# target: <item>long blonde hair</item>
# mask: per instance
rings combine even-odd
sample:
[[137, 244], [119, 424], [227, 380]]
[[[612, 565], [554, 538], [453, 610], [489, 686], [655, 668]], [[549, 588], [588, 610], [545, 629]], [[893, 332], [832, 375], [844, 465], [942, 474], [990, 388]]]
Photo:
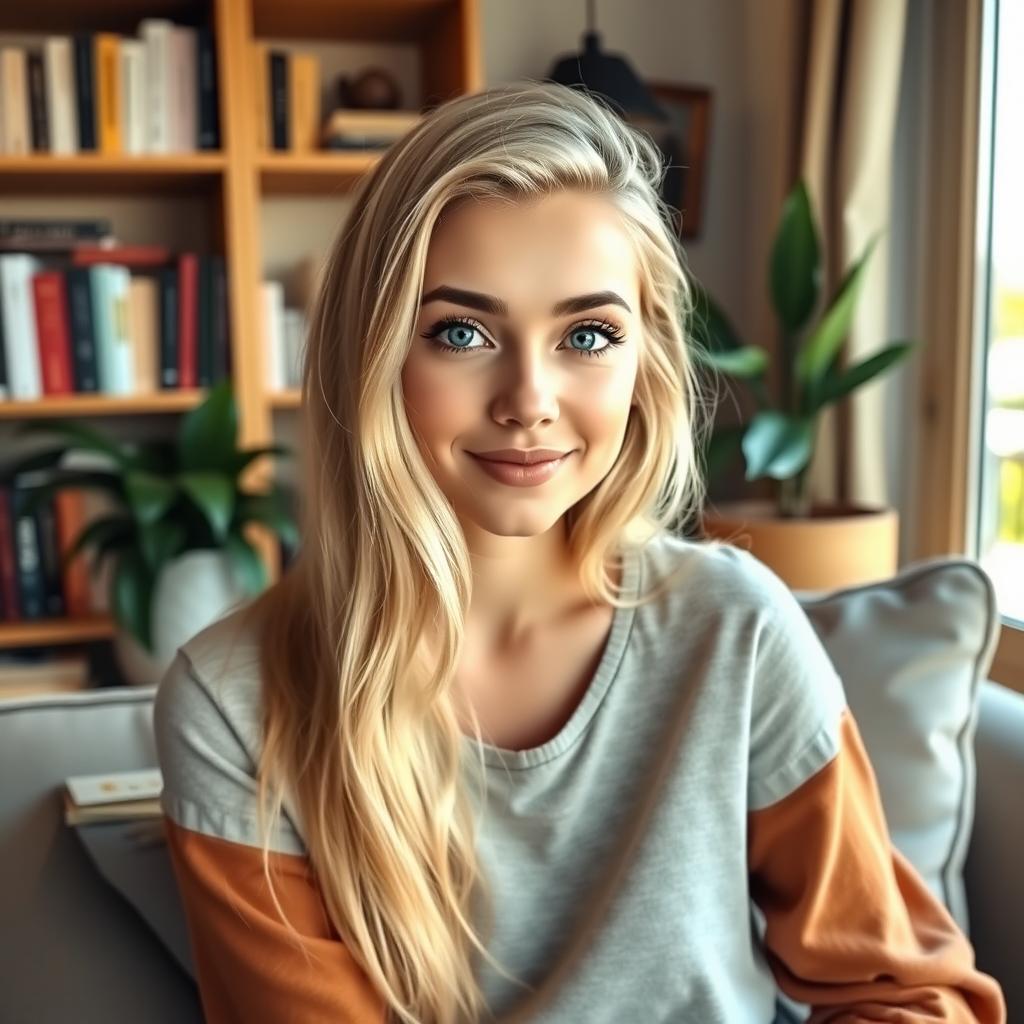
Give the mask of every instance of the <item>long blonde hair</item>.
[[[389, 1019], [414, 1024], [476, 1021], [484, 1005], [471, 960], [475, 950], [510, 977], [485, 948], [494, 910], [476, 859], [472, 803], [462, 775], [462, 735], [450, 683], [458, 664], [473, 578], [459, 521], [420, 455], [404, 409], [400, 375], [413, 335], [431, 229], [449, 202], [468, 196], [516, 201], [567, 189], [602, 194], [618, 208], [635, 247], [641, 276], [642, 347], [632, 408], [619, 457], [603, 481], [566, 514], [566, 537], [587, 595], [616, 607], [628, 603], [607, 570], [653, 536], [673, 529], [704, 502], [704, 483], [698, 452], [711, 419], [685, 331], [692, 297], [671, 210], [659, 197], [663, 164], [656, 145], [595, 98], [563, 86], [525, 80], [453, 99], [437, 107], [386, 153], [355, 190], [353, 206], [329, 255], [310, 319], [303, 375], [303, 544], [290, 569], [248, 609], [259, 621], [264, 727], [258, 770], [265, 875], [270, 883], [269, 836], [288, 793], [302, 822], [305, 843], [332, 925], [387, 1006]], [[480, 935], [470, 912], [474, 886], [487, 896]], [[428, 636], [441, 653], [435, 663], [423, 658], [422, 639]]]

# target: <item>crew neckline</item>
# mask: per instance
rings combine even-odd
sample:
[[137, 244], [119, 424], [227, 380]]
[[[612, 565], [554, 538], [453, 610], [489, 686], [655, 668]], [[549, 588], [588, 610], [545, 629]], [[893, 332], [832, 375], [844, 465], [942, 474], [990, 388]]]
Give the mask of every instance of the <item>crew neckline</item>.
[[[568, 720], [556, 735], [541, 745], [521, 750], [513, 750], [478, 741], [474, 737], [463, 734], [463, 745], [469, 757], [476, 759], [478, 749], [485, 764], [507, 771], [528, 769], [547, 763], [567, 751], [576, 741], [587, 727], [619, 670], [636, 613], [636, 607], [616, 607], [601, 658], [582, 699]], [[638, 595], [641, 575], [640, 550], [633, 547], [626, 547], [623, 554], [622, 596], [633, 600]]]

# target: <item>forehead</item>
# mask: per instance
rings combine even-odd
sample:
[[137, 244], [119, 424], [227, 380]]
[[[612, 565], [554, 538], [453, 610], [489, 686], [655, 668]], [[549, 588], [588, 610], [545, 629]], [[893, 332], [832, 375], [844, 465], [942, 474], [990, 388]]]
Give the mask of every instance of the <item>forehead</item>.
[[561, 298], [609, 288], [624, 296], [635, 311], [638, 307], [638, 267], [632, 242], [614, 205], [603, 196], [566, 191], [535, 199], [516, 201], [464, 199], [447, 208], [436, 223], [428, 250], [423, 292], [442, 283], [504, 297], [512, 309], [540, 305], [548, 308]]

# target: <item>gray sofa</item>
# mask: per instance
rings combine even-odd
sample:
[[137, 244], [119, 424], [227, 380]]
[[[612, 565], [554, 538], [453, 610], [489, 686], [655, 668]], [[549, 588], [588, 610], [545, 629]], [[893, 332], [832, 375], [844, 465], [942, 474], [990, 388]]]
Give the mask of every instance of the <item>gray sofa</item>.
[[[66, 776], [156, 766], [151, 716], [154, 689], [105, 689], [0, 703], [0, 1020], [38, 1024], [186, 1023], [202, 1021], [184, 925], [165, 847], [132, 840], [137, 825], [94, 825], [74, 830], [63, 826], [59, 792]], [[915, 775], [913, 765], [890, 763], [886, 732], [896, 723], [897, 754], [941, 747], [941, 742], [900, 740], [900, 706], [935, 723], [934, 707], [955, 710], [959, 693], [969, 704], [957, 711], [963, 724], [944, 727], [966, 757], [954, 764], [962, 793], [952, 792], [952, 826], [964, 840], [940, 838], [945, 845], [934, 887], [955, 907], [955, 887], [961, 883], [967, 902], [956, 914], [966, 918], [979, 965], [1003, 984], [1011, 1023], [1024, 1017], [1024, 696], [986, 680], [993, 640], [993, 608], [984, 609], [990, 585], [971, 563], [952, 561], [913, 567], [886, 584], [827, 595], [799, 595], [842, 675], [875, 768], [895, 841], [929, 875], [929, 856], [904, 818], [904, 807], [950, 803], [945, 793], [899, 795], [892, 786]], [[878, 677], [883, 656], [897, 659], [888, 671], [890, 704], [872, 708], [863, 698]], [[879, 642], [864, 644], [865, 629]], [[939, 832], [930, 824], [931, 844]]]

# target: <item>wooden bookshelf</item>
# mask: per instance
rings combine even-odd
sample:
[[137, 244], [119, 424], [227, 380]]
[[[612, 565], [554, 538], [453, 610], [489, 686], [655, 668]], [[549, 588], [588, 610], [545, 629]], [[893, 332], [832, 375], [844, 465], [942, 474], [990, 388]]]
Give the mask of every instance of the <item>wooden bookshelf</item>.
[[[115, 203], [127, 194], [155, 207], [200, 198], [213, 223], [211, 244], [224, 255], [227, 279], [232, 375], [238, 407], [240, 444], [247, 447], [273, 444], [275, 412], [299, 407], [299, 390], [272, 393], [265, 383], [264, 355], [260, 350], [260, 286], [263, 275], [262, 204], [281, 195], [322, 201], [345, 193], [380, 160], [381, 152], [266, 152], [257, 146], [252, 55], [257, 41], [322, 47], [331, 43], [401, 44], [415, 54], [417, 95], [407, 98], [423, 111], [454, 96], [483, 88], [477, 0], [91, 0], [35, 0], [30, 4], [0, 4], [0, 35], [43, 35], [106, 31], [135, 36], [140, 19], [163, 16], [177, 23], [212, 28], [216, 45], [220, 139], [220, 151], [154, 155], [0, 156], [0, 196], [30, 203], [38, 197], [87, 197]], [[201, 400], [202, 391], [150, 393], [136, 396], [80, 395], [27, 402], [0, 402], [0, 432], [16, 421], [42, 417], [150, 416], [185, 411]], [[85, 642], [114, 635], [109, 618], [90, 620], [0, 624], [0, 648]], [[251, 465], [246, 485], [261, 486], [274, 470], [270, 459]], [[274, 573], [273, 546], [268, 538], [261, 548]], [[353, 73], [376, 62], [370, 49], [367, 60], [351, 67]], [[161, 244], [166, 240], [155, 236], [144, 241]]]

